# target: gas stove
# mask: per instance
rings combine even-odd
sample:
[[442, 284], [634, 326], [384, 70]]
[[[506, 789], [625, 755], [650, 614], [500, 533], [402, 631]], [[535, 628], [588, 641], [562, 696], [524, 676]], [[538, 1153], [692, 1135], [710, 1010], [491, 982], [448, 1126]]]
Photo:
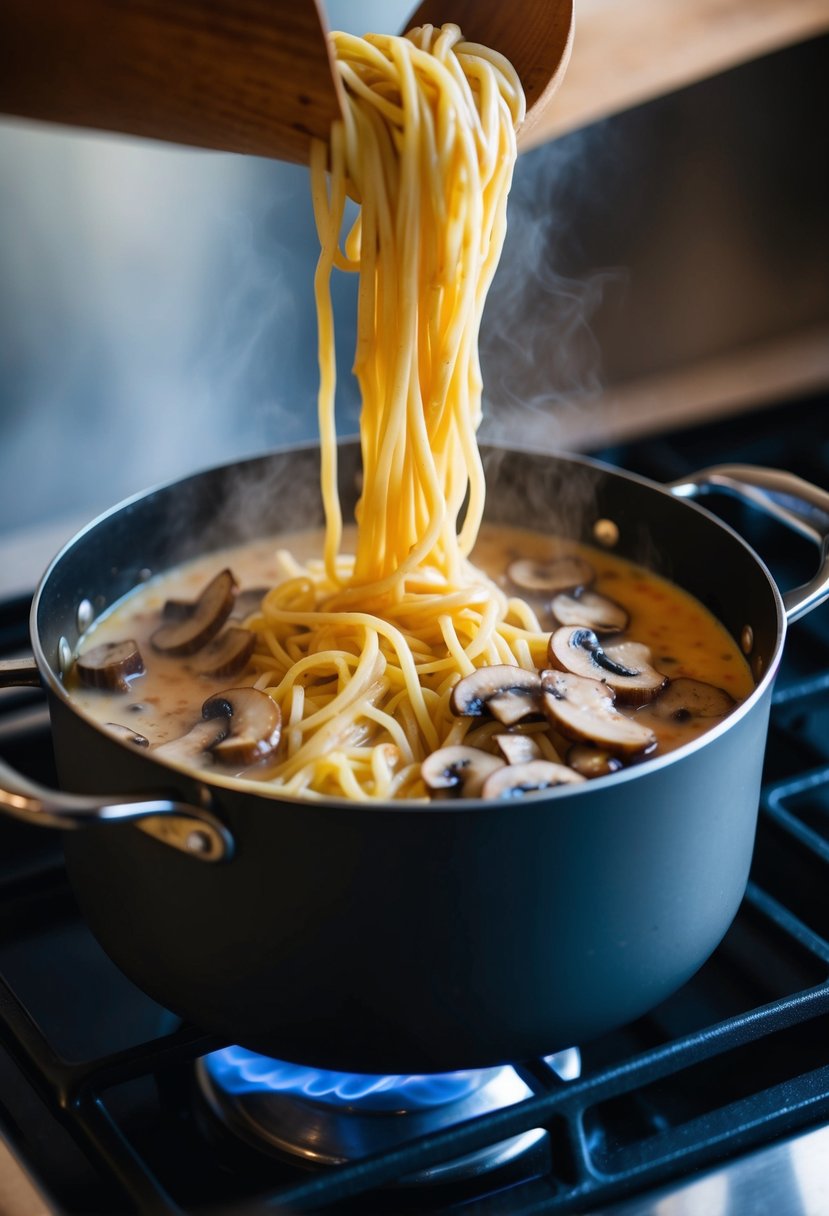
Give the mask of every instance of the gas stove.
[[[513, 1061], [504, 1068], [434, 1077], [369, 1078], [327, 1073], [258, 1057], [182, 1023], [139, 991], [109, 961], [83, 922], [66, 879], [59, 840], [51, 833], [0, 820], [0, 1209], [11, 1216], [132, 1213], [220, 1214], [297, 1213], [473, 1213], [491, 1216], [554, 1212], [637, 1214], [755, 1213], [761, 1196], [768, 1212], [829, 1213], [829, 809], [829, 608], [823, 606], [791, 628], [774, 698], [756, 850], [749, 886], [735, 922], [712, 957], [683, 989], [646, 1016], [599, 1039], [547, 1058]], [[665, 482], [712, 463], [734, 461], [776, 465], [829, 487], [829, 450], [824, 399], [812, 399], [595, 453], [609, 462]], [[48, 716], [39, 690], [0, 692], [0, 756], [43, 783], [54, 782]], [[766, 517], [755, 519], [742, 505], [709, 500], [758, 550], [783, 588], [805, 581], [815, 566], [814, 550]], [[26, 651], [28, 594], [0, 603], [0, 657]], [[331, 1035], [337, 1034], [337, 1010], [331, 1009]]]

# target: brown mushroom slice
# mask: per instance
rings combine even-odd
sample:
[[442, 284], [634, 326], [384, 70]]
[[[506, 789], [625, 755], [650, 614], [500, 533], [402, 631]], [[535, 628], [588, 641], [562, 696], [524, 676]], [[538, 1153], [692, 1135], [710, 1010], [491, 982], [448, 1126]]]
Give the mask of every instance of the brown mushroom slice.
[[494, 734], [493, 739], [507, 763], [513, 765], [526, 763], [530, 761], [543, 759], [543, 753], [532, 735], [515, 733]]
[[229, 627], [208, 643], [202, 650], [195, 668], [199, 674], [212, 678], [220, 678], [235, 677], [244, 670], [256, 645], [256, 635], [251, 631], [237, 627]]
[[233, 573], [228, 569], [224, 569], [209, 582], [193, 605], [191, 613], [179, 619], [174, 617], [156, 629], [151, 638], [151, 644], [158, 652], [177, 657], [187, 656], [201, 649], [220, 631], [233, 607], [237, 588]]
[[207, 699], [201, 708], [204, 719], [211, 719], [215, 716], [229, 715], [230, 721], [229, 733], [212, 748], [214, 757], [225, 765], [246, 766], [271, 756], [280, 742], [282, 721], [280, 707], [267, 693], [252, 687], [242, 687], [222, 691]]
[[176, 599], [169, 599], [164, 602], [161, 614], [163, 619], [169, 621], [181, 621], [190, 617], [194, 611], [196, 601], [188, 601]]
[[538, 672], [507, 664], [480, 667], [459, 681], [452, 690], [450, 702], [451, 711], [460, 716], [480, 716], [487, 711], [505, 725], [512, 725], [526, 717], [540, 712], [539, 698], [541, 687]]
[[150, 746], [147, 737], [122, 724], [114, 722], [106, 722], [105, 725], [109, 732], [123, 741], [142, 748]]
[[727, 691], [714, 685], [688, 677], [678, 677], [670, 681], [651, 706], [651, 712], [657, 717], [664, 719], [671, 719], [682, 722], [695, 718], [712, 718], [725, 716], [736, 706], [736, 702]]
[[614, 689], [618, 701], [635, 706], [643, 705], [655, 698], [668, 682], [668, 677], [653, 666], [651, 650], [646, 644], [633, 641], [622, 641], [604, 647], [605, 657], [612, 663], [635, 672], [634, 678], [629, 679], [612, 677], [607, 681]]
[[528, 793], [545, 790], [567, 784], [579, 784], [584, 782], [585, 778], [567, 766], [542, 759], [514, 765], [507, 765], [491, 774], [484, 783], [481, 796], [487, 799], [501, 799], [521, 797]]
[[558, 592], [588, 585], [592, 583], [595, 577], [594, 569], [586, 560], [574, 555], [560, 557], [547, 563], [524, 559], [512, 562], [507, 569], [507, 574], [511, 582], [522, 589], [533, 592], [554, 594]]
[[510, 727], [527, 718], [540, 715], [539, 690], [528, 691], [513, 688], [490, 699], [488, 703], [488, 708], [493, 716], [504, 726]]
[[421, 774], [431, 797], [445, 796], [470, 798], [479, 797], [486, 779], [496, 770], [506, 766], [502, 759], [480, 749], [462, 745], [455, 745], [440, 749], [430, 754], [421, 764]]
[[184, 735], [165, 743], [152, 747], [152, 756], [182, 764], [201, 765], [211, 762], [211, 749], [225, 737], [229, 728], [229, 715], [217, 716], [208, 721], [199, 721]]
[[612, 691], [597, 680], [566, 672], [548, 670], [541, 673], [543, 692], [541, 705], [554, 727], [565, 737], [574, 742], [593, 744], [615, 755], [633, 755], [650, 750], [657, 742], [654, 732], [620, 713], [614, 706]]
[[567, 764], [586, 778], [592, 779], [619, 771], [623, 766], [621, 760], [606, 750], [584, 744], [575, 744], [567, 750], [566, 759]]
[[242, 620], [259, 611], [263, 600], [270, 588], [262, 586], [258, 587], [246, 588], [238, 592], [233, 609], [230, 615], [231, 620]]
[[562, 592], [554, 597], [551, 604], [552, 613], [560, 624], [566, 626], [585, 626], [600, 635], [621, 632], [627, 628], [630, 619], [628, 611], [615, 601], [597, 592], [585, 590], [570, 593]]
[[135, 640], [129, 639], [124, 641], [100, 644], [79, 655], [76, 664], [77, 673], [81, 683], [88, 687], [121, 692], [129, 691], [131, 678], [143, 674], [145, 669], [142, 657]]
[[548, 647], [548, 657], [553, 667], [587, 678], [600, 681], [612, 689], [619, 699], [634, 704], [642, 704], [656, 696], [668, 679], [650, 664], [650, 650], [640, 643], [626, 642], [604, 649], [594, 631], [581, 626], [564, 626], [552, 633]]

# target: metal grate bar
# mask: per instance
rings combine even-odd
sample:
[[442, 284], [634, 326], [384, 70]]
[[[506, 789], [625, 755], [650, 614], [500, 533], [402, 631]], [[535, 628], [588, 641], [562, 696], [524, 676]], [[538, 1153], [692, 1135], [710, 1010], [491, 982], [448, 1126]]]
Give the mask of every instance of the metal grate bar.
[[183, 1216], [182, 1209], [172, 1198], [99, 1101], [95, 1100], [77, 1103], [73, 1108], [73, 1132], [81, 1145], [92, 1149], [99, 1161], [123, 1192], [132, 1198], [137, 1212], [162, 1216]]
[[829, 944], [820, 936], [814, 932], [785, 907], [755, 883], [749, 882], [745, 898], [754, 908], [769, 920], [773, 922], [790, 938], [796, 941], [814, 956], [829, 966]]
[[[780, 1029], [829, 1014], [829, 983], [722, 1023], [703, 1032], [660, 1048], [553, 1092], [532, 1098], [511, 1107], [410, 1142], [405, 1147], [338, 1168], [333, 1175], [317, 1177], [271, 1196], [289, 1211], [316, 1210], [314, 1205], [346, 1199], [448, 1159], [461, 1156], [533, 1128], [550, 1126], [558, 1114], [578, 1122], [587, 1108], [638, 1089]], [[741, 1134], [747, 1144], [777, 1133], [782, 1122], [787, 1129], [816, 1116], [818, 1105], [829, 1115], [829, 1069], [819, 1075], [826, 1085], [801, 1108], [789, 1100], [774, 1120], [749, 1121]], [[685, 1147], [685, 1156], [700, 1162], [714, 1159], [721, 1146], [722, 1136]], [[663, 1162], [657, 1154], [639, 1168], [656, 1179], [662, 1177], [662, 1168], [674, 1162], [670, 1154]], [[602, 1175], [590, 1163], [589, 1154], [581, 1172], [599, 1199], [605, 1190], [595, 1180]], [[569, 1188], [569, 1196], [583, 1193], [587, 1183]], [[758, 1107], [764, 1099], [762, 1094], [753, 1100]]]
[[829, 691], [829, 672], [822, 671], [786, 685], [776, 686], [773, 694], [772, 703], [774, 709], [779, 709]]

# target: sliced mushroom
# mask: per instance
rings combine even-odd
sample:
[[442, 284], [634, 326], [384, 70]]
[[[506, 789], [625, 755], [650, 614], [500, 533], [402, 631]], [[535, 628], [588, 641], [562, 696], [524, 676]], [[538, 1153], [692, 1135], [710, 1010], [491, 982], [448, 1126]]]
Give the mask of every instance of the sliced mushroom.
[[185, 735], [153, 748], [152, 755], [162, 759], [189, 765], [209, 763], [210, 759], [210, 752], [227, 734], [229, 727], [229, 716], [225, 714], [206, 721], [198, 721]]
[[651, 666], [649, 648], [639, 643], [627, 642], [603, 649], [595, 632], [582, 626], [563, 626], [551, 635], [548, 648], [548, 658], [555, 668], [605, 683], [620, 699], [630, 703], [642, 704], [654, 697], [667, 681], [667, 677]]
[[493, 716], [503, 725], [509, 727], [529, 717], [537, 716], [541, 714], [538, 691], [531, 692], [512, 689], [491, 698], [488, 704], [488, 708]]
[[611, 676], [607, 682], [614, 688], [618, 701], [635, 706], [642, 705], [652, 700], [668, 683], [668, 677], [653, 666], [651, 649], [644, 644], [633, 641], [622, 641], [604, 647], [605, 656], [611, 663], [634, 672], [634, 676], [630, 680]]
[[623, 766], [621, 760], [606, 750], [584, 744], [575, 744], [567, 750], [566, 758], [567, 764], [586, 778], [590, 779], [611, 774], [620, 770]]
[[539, 698], [541, 687], [538, 672], [506, 664], [480, 667], [454, 685], [450, 699], [450, 706], [453, 712], [460, 716], [480, 716], [487, 711], [505, 725], [512, 725], [526, 717], [540, 712]]
[[233, 573], [225, 568], [208, 583], [188, 614], [180, 618], [172, 618], [158, 628], [151, 637], [151, 643], [157, 651], [172, 656], [185, 656], [195, 653], [208, 643], [221, 629], [233, 607], [237, 588]]
[[564, 737], [576, 742], [591, 743], [616, 755], [633, 755], [650, 750], [657, 742], [654, 732], [620, 713], [614, 706], [612, 691], [599, 681], [567, 672], [548, 670], [541, 673], [543, 691], [542, 706], [553, 725]]
[[234, 677], [243, 671], [255, 647], [256, 635], [251, 631], [237, 627], [229, 627], [208, 643], [202, 650], [195, 668], [199, 674], [214, 678]]
[[230, 619], [236, 619], [243, 620], [260, 609], [262, 602], [269, 589], [269, 587], [260, 587], [246, 588], [238, 592]]
[[162, 608], [162, 619], [169, 621], [182, 621], [192, 615], [197, 601], [188, 601], [176, 599], [167, 599]]
[[595, 575], [593, 568], [586, 560], [574, 555], [559, 558], [546, 563], [525, 559], [512, 562], [507, 569], [508, 578], [517, 586], [528, 591], [550, 593], [586, 586], [593, 582]]
[[585, 782], [585, 778], [567, 766], [540, 759], [521, 764], [509, 765], [492, 773], [484, 783], [481, 795], [484, 798], [500, 799], [521, 797], [525, 794], [567, 784], [577, 784]]
[[517, 765], [536, 760], [543, 759], [543, 754], [532, 735], [515, 733], [495, 734], [493, 739], [508, 764]]
[[113, 691], [125, 692], [129, 690], [129, 680], [133, 677], [143, 674], [145, 669], [142, 657], [135, 641], [131, 639], [120, 642], [104, 643], [94, 647], [79, 656], [76, 665], [78, 677], [85, 686]]
[[571, 593], [561, 592], [553, 598], [551, 606], [552, 613], [561, 625], [582, 626], [591, 629], [598, 634], [607, 634], [625, 631], [629, 623], [629, 614], [623, 607], [608, 597], [589, 590], [577, 590]]
[[143, 735], [122, 724], [111, 722], [105, 722], [108, 731], [123, 741], [142, 748], [149, 746], [149, 740]]
[[672, 680], [652, 704], [651, 712], [659, 718], [686, 721], [693, 718], [709, 718], [725, 716], [735, 707], [736, 702], [728, 692], [714, 685], [687, 677], [679, 677]]
[[267, 693], [250, 686], [222, 691], [207, 699], [202, 706], [202, 714], [205, 719], [226, 715], [230, 718], [229, 734], [216, 743], [212, 750], [216, 759], [225, 764], [237, 766], [246, 766], [271, 756], [279, 744], [281, 733], [281, 712], [279, 706]]
[[456, 745], [440, 749], [428, 756], [421, 765], [421, 774], [431, 797], [443, 796], [471, 798], [480, 796], [484, 782], [495, 770], [506, 767], [503, 760], [480, 749], [462, 745]]

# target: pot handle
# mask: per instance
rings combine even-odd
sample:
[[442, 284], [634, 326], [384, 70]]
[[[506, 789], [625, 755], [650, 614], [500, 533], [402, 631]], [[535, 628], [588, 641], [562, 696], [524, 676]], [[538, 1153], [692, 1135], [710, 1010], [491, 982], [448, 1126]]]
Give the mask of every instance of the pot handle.
[[[201, 861], [216, 862], [231, 857], [233, 849], [233, 839], [226, 827], [213, 815], [202, 808], [164, 798], [87, 796], [70, 794], [53, 790], [28, 779], [0, 759], [0, 812], [29, 824], [65, 830], [73, 830], [114, 823], [132, 823], [163, 843]], [[0, 688], [38, 686], [41, 680], [34, 659], [0, 660]]]
[[759, 466], [743, 465], [722, 465], [706, 469], [672, 483], [668, 487], [675, 496], [694, 499], [717, 491], [736, 497], [760, 509], [816, 544], [820, 551], [820, 565], [816, 574], [810, 581], [783, 594], [783, 601], [788, 622], [792, 623], [829, 598], [829, 492], [813, 485], [791, 473]]

